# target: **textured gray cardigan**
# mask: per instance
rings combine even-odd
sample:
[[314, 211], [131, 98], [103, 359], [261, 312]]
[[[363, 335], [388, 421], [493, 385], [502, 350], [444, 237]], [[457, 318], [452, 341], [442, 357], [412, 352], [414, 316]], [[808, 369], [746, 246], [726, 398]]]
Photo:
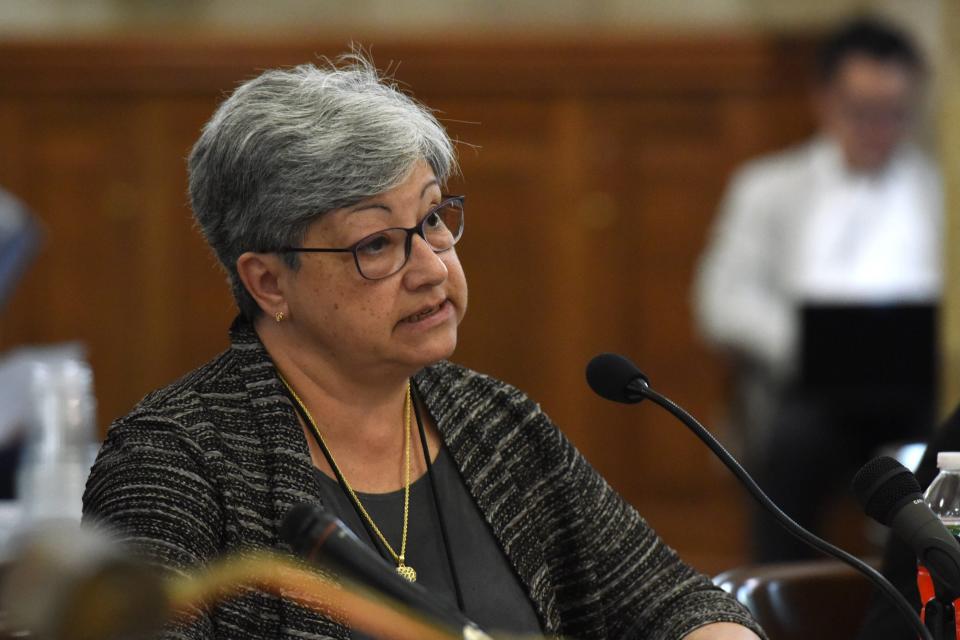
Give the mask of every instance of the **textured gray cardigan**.
[[[732, 621], [756, 629], [755, 623], [735, 601], [681, 562], [634, 510], [617, 495], [531, 400], [505, 383], [443, 361], [420, 372], [414, 381], [467, 487], [529, 595], [546, 633], [581, 638], [677, 638], [710, 621]], [[278, 540], [278, 525], [290, 507], [304, 501], [322, 502], [306, 441], [268, 355], [251, 326], [239, 319], [231, 329], [231, 348], [169, 387], [150, 393], [131, 413], [113, 423], [89, 478], [84, 499], [84, 520], [104, 522], [149, 560], [179, 572], [208, 562], [216, 557], [250, 547], [287, 549]], [[192, 625], [171, 628], [163, 637], [213, 639], [348, 638], [348, 630], [290, 601], [249, 588], [245, 595], [210, 608]]]

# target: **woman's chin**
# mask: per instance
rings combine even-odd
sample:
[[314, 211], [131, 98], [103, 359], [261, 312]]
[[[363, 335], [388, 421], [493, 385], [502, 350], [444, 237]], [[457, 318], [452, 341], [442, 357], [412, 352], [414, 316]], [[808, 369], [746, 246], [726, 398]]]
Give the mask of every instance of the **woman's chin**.
[[413, 353], [416, 360], [423, 367], [451, 357], [456, 349], [458, 338], [459, 317], [456, 313], [452, 305], [448, 302], [440, 312], [420, 323], [403, 323], [398, 325], [393, 338], [406, 344], [406, 348]]
[[455, 351], [457, 343], [457, 334], [455, 330], [446, 336], [436, 336], [425, 344], [419, 345], [415, 352], [415, 357], [419, 368], [434, 364], [442, 360], [449, 359]]

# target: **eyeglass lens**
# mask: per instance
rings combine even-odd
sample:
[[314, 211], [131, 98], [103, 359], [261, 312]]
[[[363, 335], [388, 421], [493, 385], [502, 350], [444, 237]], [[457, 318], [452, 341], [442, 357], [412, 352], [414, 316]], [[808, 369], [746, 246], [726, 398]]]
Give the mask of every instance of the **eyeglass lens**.
[[[371, 235], [360, 241], [355, 247], [354, 252], [360, 273], [366, 278], [372, 279], [384, 278], [400, 270], [408, 259], [407, 246], [409, 231], [401, 228], [391, 228]], [[433, 210], [423, 219], [418, 227], [423, 237], [435, 252], [440, 252], [450, 249], [461, 238], [463, 227], [463, 209], [460, 201], [451, 201]]]

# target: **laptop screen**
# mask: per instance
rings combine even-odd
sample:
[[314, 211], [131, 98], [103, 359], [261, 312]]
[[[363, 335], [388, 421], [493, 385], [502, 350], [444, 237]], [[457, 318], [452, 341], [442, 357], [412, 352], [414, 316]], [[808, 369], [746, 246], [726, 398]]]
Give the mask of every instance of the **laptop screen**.
[[929, 304], [866, 305], [862, 304], [807, 304], [802, 307], [800, 347], [801, 359], [800, 381], [802, 386], [815, 389], [832, 388], [837, 389], [888, 386], [926, 387], [933, 391], [938, 377], [937, 338], [938, 306]]

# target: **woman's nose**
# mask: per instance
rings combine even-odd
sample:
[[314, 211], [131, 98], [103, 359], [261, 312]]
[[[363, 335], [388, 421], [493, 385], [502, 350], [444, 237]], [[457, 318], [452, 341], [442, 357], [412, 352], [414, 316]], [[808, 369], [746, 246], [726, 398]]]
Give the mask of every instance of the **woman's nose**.
[[425, 285], [434, 285], [442, 282], [447, 278], [448, 270], [442, 258], [444, 252], [437, 254], [422, 236], [415, 234], [411, 238], [410, 254], [404, 275], [407, 286], [411, 288], [418, 288]]

